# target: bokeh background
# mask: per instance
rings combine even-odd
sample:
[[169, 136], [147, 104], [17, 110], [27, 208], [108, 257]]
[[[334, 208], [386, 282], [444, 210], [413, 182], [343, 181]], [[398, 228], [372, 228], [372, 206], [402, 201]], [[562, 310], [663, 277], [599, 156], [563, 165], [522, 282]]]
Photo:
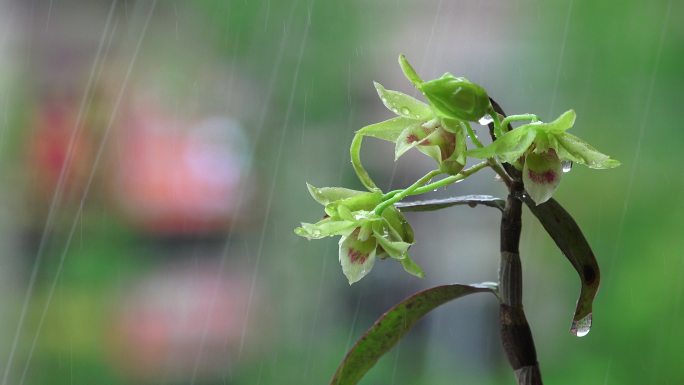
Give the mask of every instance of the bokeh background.
[[[412, 92], [395, 61], [404, 52], [426, 79], [449, 71], [482, 84], [508, 113], [535, 113], [546, 121], [573, 107], [579, 116], [573, 132], [624, 163], [614, 171], [595, 171], [577, 167], [565, 175], [556, 197], [576, 218], [598, 256], [604, 279], [594, 310], [594, 329], [579, 340], [568, 332], [579, 285], [575, 272], [529, 213], [525, 213], [522, 246], [526, 307], [547, 384], [684, 384], [684, 224], [681, 103], [684, 86], [684, 2], [673, 0], [644, 1], [538, 0], [494, 1], [158, 0], [2, 0], [0, 8], [0, 384], [326, 384], [346, 350], [383, 311], [412, 292], [438, 284], [495, 280], [498, 260], [498, 213], [488, 208], [456, 208], [433, 214], [410, 214], [417, 240], [411, 255], [428, 273], [423, 281], [405, 274], [397, 263], [382, 262], [363, 280], [349, 288], [337, 261], [336, 239], [312, 242], [297, 238], [292, 229], [301, 221], [315, 221], [323, 212], [307, 193], [304, 185], [359, 187], [348, 161], [348, 147], [355, 129], [390, 116], [375, 95], [373, 79], [389, 88]], [[428, 316], [366, 376], [362, 384], [514, 384], [514, 380], [499, 347], [496, 303], [483, 294], [448, 304]], [[403, 187], [428, 170], [432, 162], [416, 152], [393, 164], [390, 145], [367, 139], [362, 157], [384, 189]], [[483, 173], [433, 196], [505, 192], [490, 172]]]

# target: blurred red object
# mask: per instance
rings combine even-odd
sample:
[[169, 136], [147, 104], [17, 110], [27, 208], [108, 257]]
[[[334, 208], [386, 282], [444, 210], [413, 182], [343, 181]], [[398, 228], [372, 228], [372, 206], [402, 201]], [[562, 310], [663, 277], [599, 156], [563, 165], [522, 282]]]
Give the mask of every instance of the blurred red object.
[[113, 164], [115, 197], [125, 216], [144, 230], [164, 234], [185, 234], [212, 233], [224, 230], [236, 212], [240, 189], [250, 185], [243, 176], [248, 166], [248, 159], [246, 139], [242, 129], [235, 121], [226, 117], [215, 117], [192, 122], [179, 120], [171, 111], [150, 107], [133, 112], [127, 125], [121, 131], [117, 155], [118, 161]]
[[92, 164], [92, 146], [86, 132], [80, 127], [76, 127], [77, 121], [77, 110], [71, 103], [63, 101], [50, 101], [38, 106], [34, 122], [34, 127], [28, 142], [27, 153], [29, 169], [29, 173], [32, 177], [29, 182], [29, 192], [44, 206], [50, 203], [57, 189], [61, 177], [63, 181], [62, 192], [67, 201], [81, 197], [83, 188]]
[[237, 270], [221, 274], [221, 267], [214, 262], [199, 262], [165, 267], [145, 276], [125, 294], [114, 321], [111, 341], [118, 362], [126, 374], [139, 378], [189, 379], [194, 376], [205, 378], [219, 378], [236, 366], [238, 356], [246, 357], [253, 355], [257, 341], [253, 338], [258, 330], [260, 344], [265, 342], [266, 317], [253, 314], [247, 326], [247, 312], [263, 313], [264, 298], [256, 292], [250, 294], [251, 284], [245, 271]]

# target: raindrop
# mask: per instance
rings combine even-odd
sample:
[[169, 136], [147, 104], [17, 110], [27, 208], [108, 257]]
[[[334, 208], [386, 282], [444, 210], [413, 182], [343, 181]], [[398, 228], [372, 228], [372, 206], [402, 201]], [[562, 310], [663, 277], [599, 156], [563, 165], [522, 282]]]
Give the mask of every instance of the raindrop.
[[396, 114], [399, 114], [399, 110], [396, 108], [392, 108], [391, 111]]
[[573, 162], [571, 161], [569, 161], [565, 160], [567, 161], [562, 161], [562, 170], [565, 174], [566, 173], [571, 171], [573, 166]]
[[577, 320], [573, 320], [572, 325], [570, 331], [573, 334], [577, 337], [582, 337], [586, 336], [589, 332], [592, 324], [592, 315], [591, 313], [581, 319]]
[[402, 107], [401, 110], [400, 109], [402, 115], [410, 115], [410, 110], [406, 107]]
[[478, 121], [479, 124], [483, 126], [485, 126], [493, 122], [493, 120], [491, 116], [487, 114], [488, 115], [485, 115], [481, 118]]

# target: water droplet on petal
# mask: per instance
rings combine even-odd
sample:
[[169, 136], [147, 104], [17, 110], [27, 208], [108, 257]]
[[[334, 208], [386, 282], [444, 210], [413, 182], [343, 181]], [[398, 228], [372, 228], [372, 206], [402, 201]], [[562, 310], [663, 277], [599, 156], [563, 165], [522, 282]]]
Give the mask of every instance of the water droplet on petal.
[[408, 115], [410, 114], [410, 110], [406, 107], [402, 107], [401, 110], [401, 114], [404, 115]]
[[573, 320], [572, 325], [570, 331], [573, 334], [577, 337], [582, 337], [586, 336], [589, 332], [591, 328], [592, 324], [592, 315], [591, 313], [581, 319], [577, 320]]
[[491, 116], [487, 114], [488, 115], [485, 115], [481, 118], [478, 121], [479, 124], [483, 126], [485, 126], [493, 122], [493, 120]]
[[573, 163], [574, 162], [565, 160], [566, 161], [562, 161], [562, 171], [565, 173], [567, 173], [571, 171], [573, 166]]

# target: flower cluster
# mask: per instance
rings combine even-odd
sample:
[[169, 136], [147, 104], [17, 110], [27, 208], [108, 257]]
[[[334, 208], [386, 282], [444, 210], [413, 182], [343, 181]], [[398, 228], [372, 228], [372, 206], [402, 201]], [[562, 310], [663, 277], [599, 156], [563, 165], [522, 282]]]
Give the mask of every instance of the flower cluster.
[[[464, 78], [447, 73], [436, 79], [423, 82], [402, 54], [398, 61], [406, 77], [427, 100], [427, 104], [401, 92], [389, 90], [376, 82], [375, 87], [382, 102], [396, 117], [364, 127], [356, 133], [350, 149], [352, 164], [361, 182], [369, 191], [365, 192], [339, 188], [315, 188], [309, 184], [309, 191], [315, 200], [325, 206], [326, 217], [315, 224], [304, 223], [295, 230], [296, 234], [311, 239], [340, 235], [339, 256], [343, 271], [350, 283], [356, 282], [368, 273], [378, 258], [390, 258], [400, 261], [406, 271], [422, 278], [424, 272], [408, 257], [408, 249], [414, 243], [412, 230], [404, 217], [393, 205], [401, 199], [461, 180], [488, 165], [501, 174], [505, 174], [496, 160], [512, 164], [522, 172], [523, 184], [528, 194], [538, 205], [549, 200], [561, 180], [563, 162], [573, 162], [597, 169], [617, 167], [619, 162], [599, 152], [580, 139], [566, 132], [575, 122], [575, 113], [571, 109], [551, 123], [538, 122], [535, 115], [527, 114], [508, 117], [502, 122], [484, 89]], [[364, 168], [360, 159], [361, 142], [364, 137], [372, 137], [392, 142], [395, 146], [395, 160], [414, 148], [434, 159], [439, 167], [405, 189], [383, 194]], [[480, 122], [483, 118], [493, 123], [495, 139], [488, 147], [479, 142], [469, 122]], [[508, 120], [533, 121], [505, 132]], [[468, 156], [487, 160], [464, 171]], [[450, 175], [427, 186], [431, 179], [440, 174]], [[466, 142], [468, 135], [476, 148], [467, 151]]]
[[425, 276], [422, 270], [408, 255], [408, 249], [413, 242], [413, 231], [403, 215], [395, 207], [389, 207], [378, 216], [373, 210], [382, 201], [382, 194], [378, 192], [365, 192], [336, 187], [317, 188], [308, 184], [309, 192], [314, 199], [325, 207], [325, 218], [314, 224], [304, 223], [294, 231], [297, 235], [310, 239], [318, 239], [331, 236], [341, 236], [339, 243], [339, 259], [344, 273], [350, 284], [356, 282], [369, 273], [377, 258], [391, 258], [400, 262], [406, 271], [419, 277]]

